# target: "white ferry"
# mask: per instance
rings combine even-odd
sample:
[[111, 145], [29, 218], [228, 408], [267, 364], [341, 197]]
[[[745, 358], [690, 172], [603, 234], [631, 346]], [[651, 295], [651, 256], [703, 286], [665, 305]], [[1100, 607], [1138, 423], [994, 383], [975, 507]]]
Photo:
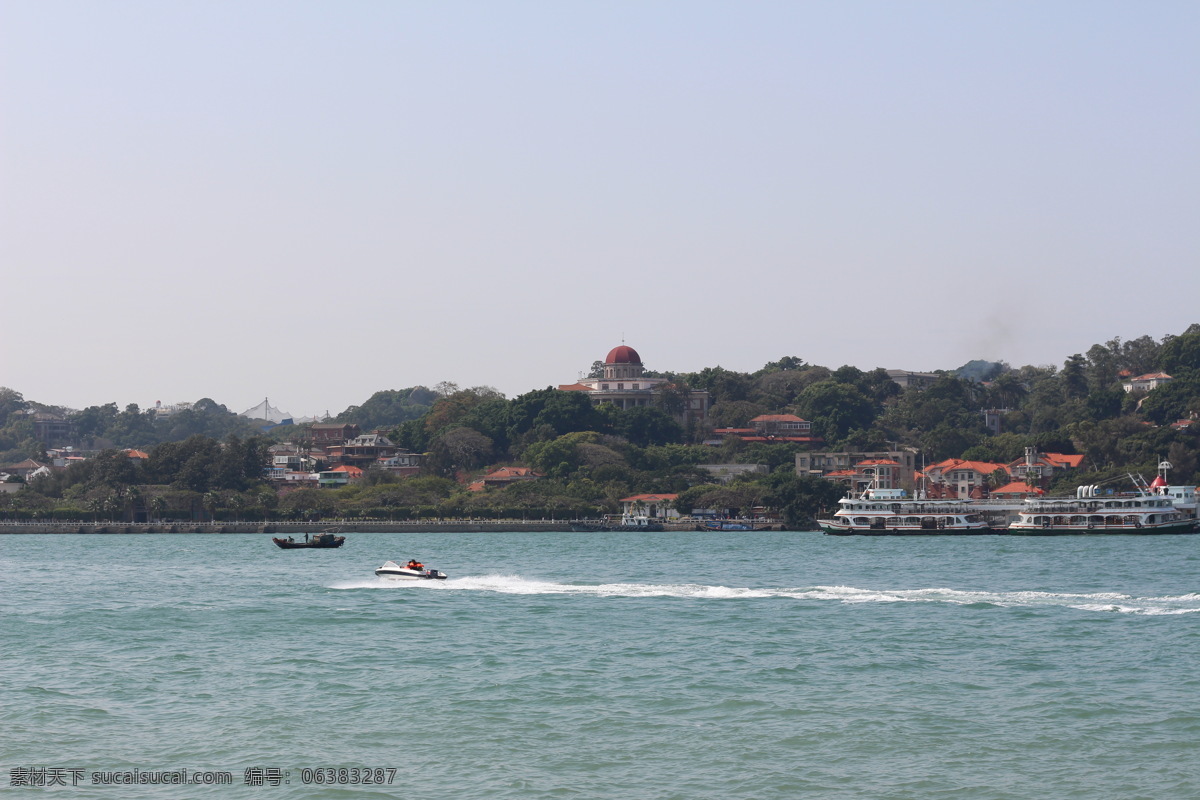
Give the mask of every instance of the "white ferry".
[[996, 533], [969, 500], [936, 500], [908, 498], [905, 490], [868, 488], [859, 497], [847, 497], [839, 500], [839, 508], [830, 519], [817, 520], [821, 528], [828, 535], [972, 535]]
[[[1149, 486], [1135, 479], [1137, 493], [1099, 496], [1097, 486], [1079, 486], [1074, 498], [1029, 498], [1016, 520], [1007, 527], [1010, 534], [1028, 535], [1103, 534], [1131, 534], [1135, 535], [1196, 533], [1194, 487], [1171, 487], [1157, 481]], [[1190, 504], [1185, 489], [1193, 493]]]

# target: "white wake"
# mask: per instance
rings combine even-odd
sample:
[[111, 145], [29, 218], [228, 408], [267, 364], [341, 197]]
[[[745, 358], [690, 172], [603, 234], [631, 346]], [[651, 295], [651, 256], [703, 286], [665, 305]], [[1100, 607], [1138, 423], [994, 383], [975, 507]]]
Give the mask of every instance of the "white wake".
[[1136, 596], [1117, 592], [1079, 593], [1028, 591], [977, 591], [946, 588], [875, 589], [828, 585], [788, 588], [757, 588], [685, 583], [671, 584], [627, 583], [567, 583], [533, 580], [510, 574], [491, 574], [438, 580], [407, 581], [378, 578], [339, 582], [328, 587], [339, 590], [362, 589], [460, 591], [477, 591], [519, 595], [574, 595], [621, 598], [669, 597], [676, 598], [728, 600], [773, 598], [807, 601], [831, 601], [849, 604], [874, 603], [936, 603], [962, 605], [984, 604], [993, 606], [1023, 608], [1062, 607], [1080, 610], [1151, 615], [1174, 615], [1200, 612], [1200, 593], [1165, 596]]

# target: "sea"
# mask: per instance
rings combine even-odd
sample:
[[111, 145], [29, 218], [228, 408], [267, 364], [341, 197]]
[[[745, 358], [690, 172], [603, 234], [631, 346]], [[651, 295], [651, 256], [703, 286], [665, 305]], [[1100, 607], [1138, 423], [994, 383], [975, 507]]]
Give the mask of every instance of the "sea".
[[[262, 534], [0, 535], [0, 796], [19, 798], [349, 798], [372, 797], [661, 800], [791, 799], [952, 800], [1183, 800], [1200, 797], [1200, 536], [1007, 537], [832, 537], [813, 532], [525, 533], [349, 533], [342, 549], [280, 551]], [[412, 558], [449, 574], [446, 581], [400, 582], [374, 577], [382, 562]]]

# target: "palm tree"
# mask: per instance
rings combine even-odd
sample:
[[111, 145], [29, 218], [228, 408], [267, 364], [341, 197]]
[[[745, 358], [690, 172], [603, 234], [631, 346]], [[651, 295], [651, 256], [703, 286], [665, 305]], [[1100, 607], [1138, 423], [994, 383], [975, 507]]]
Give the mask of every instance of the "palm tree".
[[148, 504], [155, 521], [161, 520], [167, 507], [166, 499], [159, 495], [155, 495], [150, 500]]
[[209, 515], [210, 521], [215, 521], [215, 511], [220, 505], [220, 496], [215, 492], [205, 492], [202, 498], [202, 505]]

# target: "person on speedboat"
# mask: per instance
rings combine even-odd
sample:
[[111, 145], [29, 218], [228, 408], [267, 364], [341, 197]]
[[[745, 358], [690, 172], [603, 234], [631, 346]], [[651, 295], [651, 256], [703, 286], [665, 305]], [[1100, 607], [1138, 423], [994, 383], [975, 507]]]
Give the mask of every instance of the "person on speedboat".
[[424, 570], [424, 565], [414, 559], [410, 559], [410, 560], [406, 566], [407, 569], [414, 570], [419, 572]]

